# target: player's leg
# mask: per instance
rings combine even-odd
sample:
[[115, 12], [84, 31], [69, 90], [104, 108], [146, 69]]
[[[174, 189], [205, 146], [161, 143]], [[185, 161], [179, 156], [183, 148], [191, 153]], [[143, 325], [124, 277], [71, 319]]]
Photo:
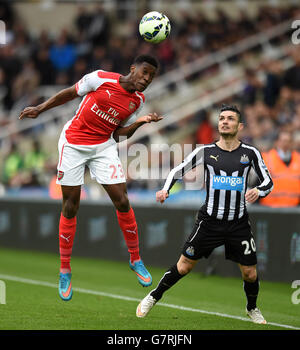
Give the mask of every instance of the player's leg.
[[72, 276], [70, 263], [73, 245], [76, 229], [76, 216], [79, 206], [80, 200], [81, 186], [61, 186], [62, 188], [63, 199], [62, 210], [59, 223], [59, 240], [60, 262], [61, 264], [60, 269], [59, 290], [59, 294], [62, 300], [69, 301], [72, 297], [73, 292], [71, 280]]
[[59, 279], [59, 294], [62, 300], [67, 301], [72, 298], [71, 269], [70, 263], [74, 238], [76, 230], [76, 216], [79, 206], [80, 200], [81, 186], [84, 182], [84, 176], [85, 164], [89, 155], [89, 151], [78, 146], [69, 144], [64, 136], [64, 132], [62, 132], [58, 145], [59, 153], [59, 162], [57, 167], [58, 173], [56, 184], [61, 185], [63, 199], [62, 204], [62, 210], [59, 222], [59, 240], [60, 262], [61, 261]]
[[130, 205], [127, 194], [126, 183], [120, 183], [118, 184], [102, 185], [108, 194], [114, 205], [116, 209], [116, 213], [119, 224], [121, 229], [123, 233], [124, 238], [130, 254], [130, 260], [133, 264], [135, 261], [140, 260], [139, 251], [139, 244], [137, 226], [135, 215], [133, 210]]
[[187, 258], [183, 255], [181, 255], [177, 263], [175, 264], [167, 270], [159, 282], [156, 288], [149, 293], [139, 304], [136, 310], [136, 316], [140, 318], [145, 317], [150, 311], [153, 307], [162, 297], [164, 293], [179, 281], [179, 280], [190, 272], [196, 264], [197, 260], [192, 260]]
[[243, 281], [244, 291], [247, 299], [246, 314], [256, 323], [266, 323], [261, 313], [256, 304], [259, 292], [259, 280], [256, 268], [257, 261], [255, 241], [251, 231], [251, 227], [247, 217], [245, 217], [232, 223], [230, 230], [227, 234], [227, 240], [225, 244], [225, 255], [227, 259], [237, 262], [240, 269]]
[[131, 207], [128, 199], [125, 175], [118, 155], [117, 144], [111, 138], [107, 143], [107, 145], [103, 144], [99, 148], [96, 155], [88, 162], [88, 165], [92, 179], [96, 179], [97, 182], [103, 186], [111, 199], [116, 209], [117, 218], [127, 246], [130, 254], [130, 259], [129, 264], [131, 269], [134, 270], [137, 276], [139, 283], [144, 286], [148, 286], [152, 284], [152, 277], [145, 267], [139, 255], [139, 242], [138, 229], [134, 211]]
[[266, 322], [261, 312], [257, 306], [257, 300], [259, 292], [259, 279], [257, 274], [256, 265], [248, 266], [238, 264], [241, 271], [243, 282], [244, 290], [247, 298], [246, 313], [252, 320], [255, 323], [265, 324]]
[[172, 266], [169, 270], [167, 270], [159, 282], [156, 288], [149, 293], [140, 303], [137, 308], [136, 313], [136, 317], [145, 317], [156, 303], [157, 301], [161, 299], [164, 293], [178, 282], [181, 278], [189, 273], [194, 267], [199, 259], [204, 256], [208, 257], [214, 248], [222, 243], [222, 241], [218, 234], [212, 240], [208, 239], [212, 233], [213, 237], [214, 233], [210, 231], [210, 226], [207, 222], [205, 215], [200, 211], [191, 233], [184, 245], [179, 259], [176, 264]]
[[165, 292], [175, 284], [183, 277], [189, 273], [197, 263], [197, 260], [192, 260], [188, 258], [183, 255], [181, 255], [177, 263], [167, 270], [158, 284], [156, 288], [152, 291], [150, 293], [151, 296], [156, 299], [156, 301], [160, 300]]
[[259, 283], [257, 274], [256, 267], [255, 265], [251, 266], [247, 266], [239, 264], [238, 263], [239, 268], [240, 268], [244, 286], [244, 290], [246, 295], [247, 301], [247, 310], [249, 311], [256, 308], [258, 306], [256, 305], [259, 289]]
[[150, 286], [152, 283], [152, 278], [150, 274], [145, 267], [140, 257], [139, 250], [139, 243], [138, 228], [136, 220], [134, 211], [131, 207], [128, 199], [127, 192], [126, 184], [124, 181], [123, 183], [109, 184], [103, 185], [103, 186], [111, 199], [116, 209], [116, 211], [118, 222], [123, 234], [130, 256], [130, 265], [131, 269], [135, 271], [137, 275], [138, 281], [144, 286]]
[[71, 272], [71, 268], [70, 264], [71, 256], [76, 229], [77, 222], [76, 217], [80, 202], [81, 186], [67, 186], [63, 185], [62, 187], [61, 185], [63, 198], [62, 206], [62, 210], [60, 218], [59, 227], [59, 242], [61, 265], [60, 272], [64, 273]]
[[79, 207], [81, 190], [81, 186], [84, 182], [84, 174], [86, 162], [90, 153], [88, 149], [83, 149], [79, 146], [69, 144], [66, 139], [63, 131], [61, 134], [58, 145], [59, 155], [59, 161], [57, 167], [58, 173], [56, 183], [61, 186], [62, 194], [62, 210], [59, 223], [59, 243], [61, 263], [60, 273], [70, 273], [71, 271], [70, 263], [71, 255], [76, 228], [76, 215]]

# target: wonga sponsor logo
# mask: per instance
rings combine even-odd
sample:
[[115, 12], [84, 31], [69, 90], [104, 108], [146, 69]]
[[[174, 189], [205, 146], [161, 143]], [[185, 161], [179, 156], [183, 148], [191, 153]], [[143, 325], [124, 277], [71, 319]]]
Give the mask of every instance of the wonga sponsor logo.
[[241, 177], [226, 176], [214, 175], [213, 178], [213, 187], [214, 189], [223, 190], [229, 190], [242, 191], [244, 186], [244, 179]]

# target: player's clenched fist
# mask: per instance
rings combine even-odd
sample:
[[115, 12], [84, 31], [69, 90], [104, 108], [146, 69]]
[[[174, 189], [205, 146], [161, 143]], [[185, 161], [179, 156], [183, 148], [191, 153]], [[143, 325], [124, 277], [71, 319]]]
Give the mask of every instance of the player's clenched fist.
[[168, 192], [165, 190], [161, 190], [157, 192], [156, 195], [156, 201], [161, 203], [165, 203], [164, 202], [169, 196]]

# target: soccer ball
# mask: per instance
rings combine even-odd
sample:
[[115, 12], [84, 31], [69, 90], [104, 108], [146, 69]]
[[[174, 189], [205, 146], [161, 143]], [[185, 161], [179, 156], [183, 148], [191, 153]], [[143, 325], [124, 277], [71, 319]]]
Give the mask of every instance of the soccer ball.
[[148, 42], [155, 43], [160, 43], [168, 37], [170, 33], [171, 27], [169, 19], [165, 15], [161, 13], [156, 11], [152, 11], [144, 15], [141, 20], [139, 26], [139, 31], [144, 40]]

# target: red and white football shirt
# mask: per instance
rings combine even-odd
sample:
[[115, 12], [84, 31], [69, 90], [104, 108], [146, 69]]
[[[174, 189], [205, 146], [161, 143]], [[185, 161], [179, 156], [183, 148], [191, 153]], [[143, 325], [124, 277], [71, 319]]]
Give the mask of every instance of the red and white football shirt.
[[98, 70], [84, 76], [80, 81], [76, 83], [76, 90], [79, 96], [84, 96], [77, 110], [75, 115], [69, 124], [65, 131], [66, 138], [69, 143], [79, 145], [88, 145], [99, 144], [107, 141], [118, 126], [126, 126], [135, 122], [136, 118], [144, 103], [145, 99], [143, 94], [139, 92], [130, 93], [121, 87], [119, 82], [120, 74]]

